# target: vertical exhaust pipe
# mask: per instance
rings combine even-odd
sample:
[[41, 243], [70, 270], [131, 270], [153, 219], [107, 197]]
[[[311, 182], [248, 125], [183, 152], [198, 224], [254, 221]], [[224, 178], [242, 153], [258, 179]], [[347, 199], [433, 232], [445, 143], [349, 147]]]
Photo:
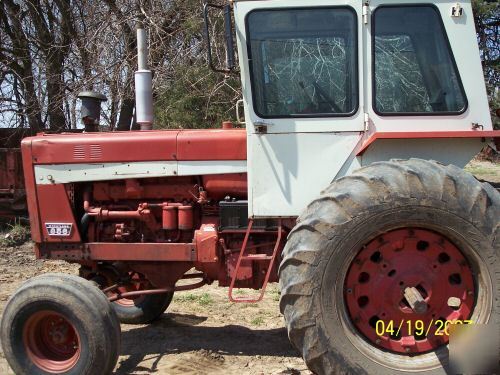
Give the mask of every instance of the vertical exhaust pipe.
[[152, 87], [152, 72], [149, 70], [148, 63], [147, 32], [140, 23], [137, 28], [138, 65], [138, 69], [135, 73], [135, 91], [136, 113], [136, 120], [139, 125], [141, 130], [151, 130], [153, 126], [153, 110]]

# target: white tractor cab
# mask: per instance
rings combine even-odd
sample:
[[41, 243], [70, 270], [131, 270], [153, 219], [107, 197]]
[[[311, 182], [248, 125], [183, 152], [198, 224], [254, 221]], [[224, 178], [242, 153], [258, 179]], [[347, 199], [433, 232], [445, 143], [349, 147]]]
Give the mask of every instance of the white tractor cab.
[[459, 367], [458, 362], [479, 363], [466, 353], [476, 353], [473, 339], [457, 362], [450, 355], [449, 337], [439, 327], [462, 323], [489, 324], [494, 337], [499, 338], [499, 301], [500, 249], [499, 232], [500, 194], [488, 184], [483, 184], [461, 169], [490, 141], [500, 136], [492, 127], [470, 1], [350, 0], [341, 1], [321, 0], [258, 1], [234, 0], [225, 8], [227, 57], [226, 73], [236, 71], [231, 29], [234, 23], [242, 85], [245, 124], [248, 137], [248, 218], [298, 218], [296, 226], [288, 236], [279, 269], [281, 294], [280, 305], [292, 344], [299, 350], [310, 369], [319, 374], [394, 374], [411, 373], [434, 374], [464, 372], [487, 373], [498, 366], [498, 340], [482, 352], [481, 367]]
[[[292, 0], [244, 1], [232, 1], [242, 85], [245, 120], [248, 136], [249, 217], [296, 216], [331, 182], [362, 166], [393, 158], [420, 158], [463, 167], [479, 152], [493, 134], [492, 128], [470, 1], [461, 2], [449, 1], [418, 2], [406, 0], [366, 1], [354, 0], [340, 1], [322, 0], [310, 1]], [[235, 70], [232, 48], [228, 47], [228, 71]]]

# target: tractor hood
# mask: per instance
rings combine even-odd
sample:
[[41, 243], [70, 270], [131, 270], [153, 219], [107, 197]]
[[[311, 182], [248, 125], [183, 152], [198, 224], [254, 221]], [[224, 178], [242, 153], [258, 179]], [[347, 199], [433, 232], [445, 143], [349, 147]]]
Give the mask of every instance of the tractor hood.
[[210, 129], [208, 130], [175, 130], [87, 133], [40, 134], [23, 140], [23, 146], [31, 146], [32, 160], [33, 164], [69, 164], [92, 163], [109, 163], [155, 161], [182, 160], [188, 161], [201, 160], [246, 160], [246, 133], [244, 129]]

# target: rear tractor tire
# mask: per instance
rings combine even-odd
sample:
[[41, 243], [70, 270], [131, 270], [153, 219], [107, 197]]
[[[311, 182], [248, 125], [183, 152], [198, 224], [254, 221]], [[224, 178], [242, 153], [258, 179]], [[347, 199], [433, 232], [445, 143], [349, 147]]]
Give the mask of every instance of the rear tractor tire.
[[120, 348], [120, 326], [116, 314], [104, 294], [92, 283], [77, 276], [62, 274], [47, 274], [30, 279], [22, 285], [9, 300], [3, 314], [0, 331], [1, 340], [6, 359], [16, 374], [37, 375], [47, 374], [88, 375], [111, 373], [117, 361]]
[[[148, 324], [158, 319], [166, 310], [170, 304], [173, 298], [174, 292], [160, 294], [144, 295], [128, 298], [122, 298], [111, 303], [117, 315], [120, 322], [124, 324]], [[111, 285], [116, 281], [117, 276], [110, 270], [102, 275], [95, 276], [92, 280], [97, 283], [100, 287], [105, 288]], [[141, 290], [142, 289], [155, 289], [149, 282], [145, 283], [131, 283], [118, 287], [118, 292], [123, 293]], [[132, 281], [139, 279], [143, 279], [143, 276], [137, 273], [131, 272], [129, 276]], [[116, 291], [107, 292], [108, 297], [116, 296]]]
[[148, 324], [160, 318], [167, 309], [171, 302], [173, 297], [173, 291], [172, 293], [158, 294], [139, 296], [135, 298], [131, 299], [124, 298], [113, 302], [112, 304], [115, 311], [116, 312], [120, 322], [124, 324]]
[[500, 193], [487, 184], [480, 183], [471, 175], [456, 167], [418, 159], [374, 163], [332, 183], [304, 212], [288, 238], [279, 272], [281, 292], [280, 309], [284, 315], [290, 340], [302, 354], [309, 368], [317, 374], [443, 374], [449, 372], [448, 337], [442, 330], [447, 321], [471, 320], [475, 323], [490, 323], [497, 327], [500, 323], [499, 299], [500, 295]]

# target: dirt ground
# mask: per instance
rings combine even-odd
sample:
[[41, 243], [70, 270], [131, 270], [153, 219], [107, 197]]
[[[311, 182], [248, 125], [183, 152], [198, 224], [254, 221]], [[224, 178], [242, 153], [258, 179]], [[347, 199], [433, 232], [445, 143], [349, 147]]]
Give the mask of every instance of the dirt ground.
[[[227, 288], [219, 288], [215, 284], [192, 291], [178, 293], [162, 318], [151, 325], [122, 325], [122, 339], [121, 354], [115, 370], [115, 374], [222, 374], [310, 374], [299, 355], [289, 343], [278, 306], [279, 294], [277, 285], [271, 283], [263, 301], [258, 304], [235, 304], [228, 302]], [[60, 261], [46, 261], [34, 259], [32, 245], [28, 243], [18, 247], [0, 248], [0, 314], [2, 313], [7, 300], [24, 281], [31, 277], [48, 272], [77, 273], [79, 267]], [[13, 374], [0, 348], [0, 374]]]
[[[121, 354], [115, 370], [115, 374], [213, 374], [217, 373], [232, 374], [310, 374], [298, 353], [289, 344], [282, 317], [278, 309], [279, 293], [277, 285], [271, 284], [262, 303], [256, 304], [236, 304], [228, 302], [227, 288], [219, 288], [215, 284], [193, 291], [177, 293], [173, 302], [161, 319], [151, 325], [122, 325], [122, 339]], [[49, 272], [77, 273], [78, 267], [61, 261], [49, 261], [35, 260], [30, 243], [17, 247], [0, 247], [0, 315], [10, 295], [28, 278]], [[479, 178], [500, 184], [500, 164], [482, 161], [474, 161], [466, 168]], [[1, 349], [0, 350], [0, 374], [12, 374]]]

